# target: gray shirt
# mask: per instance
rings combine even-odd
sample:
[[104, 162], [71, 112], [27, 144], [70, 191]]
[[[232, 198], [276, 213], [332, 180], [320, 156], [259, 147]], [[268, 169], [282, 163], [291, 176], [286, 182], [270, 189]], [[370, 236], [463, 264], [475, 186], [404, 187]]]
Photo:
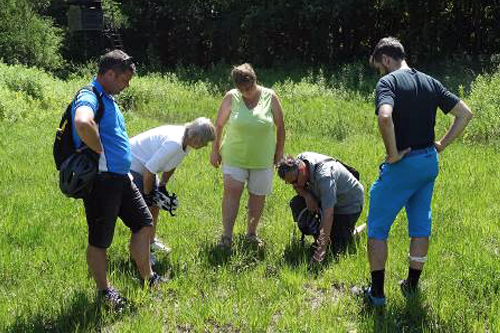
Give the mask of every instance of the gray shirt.
[[305, 161], [308, 166], [310, 176], [306, 188], [320, 201], [322, 209], [334, 207], [334, 214], [353, 214], [361, 212], [364, 201], [364, 190], [362, 184], [339, 162], [328, 156], [312, 152], [303, 152], [297, 157]]

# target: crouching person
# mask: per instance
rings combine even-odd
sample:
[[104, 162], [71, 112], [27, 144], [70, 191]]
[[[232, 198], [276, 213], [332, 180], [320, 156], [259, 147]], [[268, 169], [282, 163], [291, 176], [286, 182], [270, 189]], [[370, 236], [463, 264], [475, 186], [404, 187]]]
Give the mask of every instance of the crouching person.
[[[156, 198], [159, 193], [170, 196], [169, 200], [175, 200], [166, 190], [166, 185], [176, 169], [190, 150], [204, 147], [215, 138], [215, 127], [208, 118], [202, 117], [184, 125], [167, 125], [151, 129], [136, 136], [130, 140], [132, 156], [131, 172], [134, 178], [134, 182], [141, 192], [148, 206], [153, 218], [153, 230], [150, 240], [151, 251], [163, 251], [167, 253], [171, 250], [156, 237], [156, 227], [160, 209]], [[172, 214], [172, 210], [177, 205], [172, 201], [170, 207], [163, 207]], [[162, 173], [161, 181], [157, 178], [157, 173]], [[151, 258], [151, 264], [155, 263], [153, 252]]]
[[318, 213], [321, 217], [321, 222], [319, 228], [319, 234], [316, 238], [316, 244], [312, 262], [319, 263], [325, 259], [327, 248], [330, 242], [334, 253], [345, 251], [348, 245], [352, 241], [356, 223], [362, 211], [364, 200], [364, 190], [362, 185], [344, 165], [332, 157], [312, 152], [303, 152], [296, 158], [289, 156], [278, 163], [278, 174], [287, 184], [291, 184], [301, 198], [294, 198], [291, 206], [300, 206], [300, 201], [304, 200], [309, 210]]

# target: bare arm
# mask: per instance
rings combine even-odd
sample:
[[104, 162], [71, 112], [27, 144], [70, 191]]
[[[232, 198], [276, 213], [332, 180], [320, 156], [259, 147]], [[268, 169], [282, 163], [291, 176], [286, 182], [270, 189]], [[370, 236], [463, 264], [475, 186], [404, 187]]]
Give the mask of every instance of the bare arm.
[[91, 107], [85, 106], [81, 106], [76, 109], [75, 114], [75, 123], [76, 131], [78, 135], [81, 139], [89, 148], [98, 153], [102, 153], [102, 149], [98, 127], [94, 120], [94, 113]]
[[272, 108], [274, 124], [275, 124], [277, 132], [276, 133], [277, 136], [276, 141], [276, 146], [274, 158], [274, 164], [276, 164], [283, 158], [285, 137], [284, 118], [282, 108], [279, 100], [275, 93], [273, 93], [272, 98]]
[[217, 116], [215, 125], [216, 129], [216, 135], [215, 139], [212, 144], [212, 152], [210, 158], [211, 163], [214, 167], [218, 167], [221, 163], [220, 148], [220, 144], [222, 139], [223, 129], [226, 123], [229, 118], [231, 111], [231, 94], [228, 92], [225, 96], [219, 108]]
[[173, 174], [175, 172], [176, 168], [175, 168], [171, 170], [166, 172], [163, 172], [162, 175], [160, 182], [160, 186], [164, 186], [166, 185]]
[[149, 171], [146, 167], [142, 167], [143, 185], [143, 193], [145, 194], [149, 194], [152, 192], [155, 180], [155, 174]]
[[331, 227], [332, 229], [334, 214], [334, 208], [330, 207], [323, 210], [323, 214], [322, 215], [320, 233], [317, 247], [313, 256], [313, 260], [317, 262], [323, 261], [326, 256], [327, 247], [330, 241]]
[[402, 159], [406, 153], [408, 153], [412, 148], [408, 148], [398, 153], [395, 136], [394, 125], [392, 117], [393, 107], [388, 104], [384, 104], [380, 106], [378, 113], [378, 124], [380, 132], [381, 133], [386, 150], [386, 162], [390, 164], [395, 163]]
[[463, 101], [459, 101], [450, 112], [454, 117], [454, 122], [440, 141], [435, 142], [436, 149], [441, 152], [460, 135], [467, 125], [471, 119], [472, 119], [473, 115], [470, 109]]

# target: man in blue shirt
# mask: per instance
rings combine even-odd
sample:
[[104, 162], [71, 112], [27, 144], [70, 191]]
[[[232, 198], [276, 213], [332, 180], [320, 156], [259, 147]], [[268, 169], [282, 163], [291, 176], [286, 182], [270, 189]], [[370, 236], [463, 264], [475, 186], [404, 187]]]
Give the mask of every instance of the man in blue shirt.
[[[367, 223], [368, 235], [368, 254], [372, 278], [372, 284], [364, 293], [371, 305], [380, 306], [385, 305], [384, 285], [385, 267], [387, 256], [387, 239], [390, 228], [400, 210], [405, 206], [408, 222], [408, 232], [411, 239], [409, 254], [409, 271], [407, 279], [401, 281], [401, 289], [405, 295], [416, 291], [420, 275], [427, 257], [429, 238], [431, 231], [431, 204], [434, 182], [438, 174], [438, 156], [464, 129], [472, 117], [472, 113], [465, 103], [449, 91], [437, 80], [408, 66], [405, 60], [404, 48], [398, 40], [392, 37], [387, 37], [380, 40], [373, 52], [369, 62], [383, 75], [376, 86], [376, 112], [378, 119], [378, 124], [386, 150], [386, 158], [380, 169], [379, 177], [370, 190], [370, 205]], [[439, 141], [435, 141], [434, 130], [436, 113], [438, 106], [445, 114], [449, 113], [454, 116], [454, 121], [448, 131]]]
[[162, 280], [151, 268], [149, 261], [149, 240], [152, 229], [152, 218], [147, 206], [137, 188], [133, 183], [129, 174], [132, 156], [123, 116], [113, 96], [129, 86], [130, 81], [135, 72], [135, 67], [130, 56], [119, 50], [114, 50], [101, 57], [97, 77], [90, 83], [98, 90], [104, 106], [103, 115], [98, 124], [94, 121], [99, 105], [97, 97], [93, 92], [85, 89], [80, 92], [73, 102], [73, 135], [75, 146], [80, 147], [82, 142], [99, 155], [98, 173], [94, 181], [92, 191], [84, 200], [84, 204], [89, 233], [88, 237], [87, 258], [89, 269], [97, 285], [99, 295], [116, 307], [123, 307], [127, 302], [110, 284], [106, 275], [106, 250], [111, 244], [117, 217], [119, 217], [132, 232], [130, 243], [131, 256], [135, 261], [142, 277], [152, 285]]

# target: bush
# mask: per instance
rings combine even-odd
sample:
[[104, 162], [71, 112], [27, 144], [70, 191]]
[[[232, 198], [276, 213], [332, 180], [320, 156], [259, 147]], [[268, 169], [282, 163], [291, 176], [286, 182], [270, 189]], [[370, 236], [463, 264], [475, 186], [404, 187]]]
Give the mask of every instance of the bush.
[[480, 75], [475, 80], [472, 85], [470, 97], [468, 102], [475, 116], [466, 131], [465, 138], [469, 141], [480, 143], [487, 143], [498, 142], [500, 139], [500, 115], [499, 111], [500, 107], [500, 66], [495, 73]]
[[33, 68], [28, 68], [22, 65], [9, 66], [0, 62], [0, 121], [3, 120], [13, 122], [27, 118], [39, 118], [47, 116], [51, 117], [62, 114], [64, 108], [80, 85], [85, 85], [80, 81], [73, 81], [68, 84], [56, 79], [49, 74], [39, 69]]
[[23, 64], [29, 66], [34, 66], [50, 70], [56, 69], [62, 65], [62, 59], [59, 53], [59, 49], [62, 41], [61, 30], [54, 27], [49, 19], [41, 17], [34, 12], [28, 0], [3, 0], [0, 9], [0, 54], [3, 61], [9, 64]]

